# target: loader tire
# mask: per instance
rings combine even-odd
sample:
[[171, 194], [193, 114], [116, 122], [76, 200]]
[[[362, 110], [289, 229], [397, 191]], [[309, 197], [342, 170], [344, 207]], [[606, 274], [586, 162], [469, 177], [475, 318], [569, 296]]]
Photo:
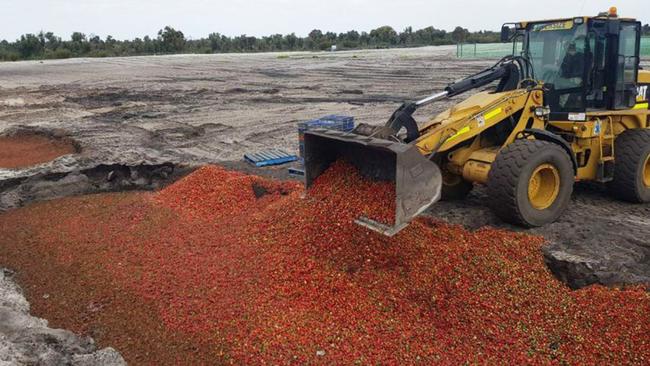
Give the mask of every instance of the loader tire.
[[526, 227], [538, 227], [555, 221], [565, 210], [572, 194], [575, 177], [573, 165], [567, 153], [559, 146], [553, 143], [539, 140], [517, 140], [501, 150], [493, 163], [489, 173], [487, 185], [490, 207], [497, 216], [506, 222]]
[[451, 201], [464, 199], [470, 192], [473, 188], [473, 183], [467, 181], [460, 176], [456, 175], [445, 174], [443, 173], [442, 185], [441, 190], [441, 200], [446, 201]]
[[636, 203], [641, 203], [650, 202], [650, 130], [646, 129], [632, 129], [623, 132], [616, 138], [615, 143], [614, 178], [609, 184], [610, 192], [617, 198], [626, 201]]

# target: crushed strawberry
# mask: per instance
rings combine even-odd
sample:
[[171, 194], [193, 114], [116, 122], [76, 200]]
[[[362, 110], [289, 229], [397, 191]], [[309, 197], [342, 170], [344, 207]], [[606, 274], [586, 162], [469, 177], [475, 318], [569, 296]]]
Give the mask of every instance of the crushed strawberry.
[[[389, 187], [365, 181], [342, 164], [336, 164], [317, 181], [307, 198], [296, 183], [279, 182], [207, 166], [160, 192], [98, 195], [41, 203], [1, 215], [0, 262], [27, 272], [28, 290], [34, 294], [69, 275], [69, 285], [57, 287], [56, 301], [30, 296], [39, 315], [59, 320], [56, 325], [87, 332], [90, 324], [102, 324], [104, 331], [97, 336], [100, 344], [117, 347], [131, 363], [332, 364], [450, 364], [473, 363], [596, 364], [648, 364], [650, 360], [650, 295], [644, 287], [613, 289], [596, 286], [574, 292], [553, 277], [545, 265], [540, 250], [542, 238], [488, 228], [473, 232], [429, 218], [420, 218], [391, 239], [354, 224], [356, 215], [391, 209]], [[104, 310], [127, 321], [96, 320], [99, 315], [78, 314], [64, 308], [101, 303], [109, 290], [114, 299]], [[145, 343], [132, 341], [140, 337], [159, 342], [189, 342], [197, 348], [150, 355]], [[153, 329], [153, 322], [141, 319], [158, 319], [161, 328]], [[138, 304], [138, 311], [130, 310], [129, 303]], [[372, 196], [377, 202], [364, 201]]]
[[391, 182], [380, 181], [376, 182], [361, 176], [355, 167], [342, 161], [336, 161], [320, 176], [316, 180], [309, 191], [309, 196], [315, 199], [325, 200], [337, 209], [336, 214], [349, 214], [368, 218], [387, 225], [393, 225], [395, 221], [396, 200], [395, 185]]

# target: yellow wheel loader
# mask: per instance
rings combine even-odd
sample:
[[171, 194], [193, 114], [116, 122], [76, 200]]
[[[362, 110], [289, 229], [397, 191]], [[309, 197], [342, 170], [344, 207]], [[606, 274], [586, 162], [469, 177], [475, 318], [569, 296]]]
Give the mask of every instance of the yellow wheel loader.
[[[619, 18], [614, 8], [597, 16], [504, 24], [501, 31], [501, 41], [513, 43], [513, 54], [502, 59], [490, 68], [448, 85], [445, 90], [418, 101], [404, 103], [383, 126], [359, 125], [350, 133], [313, 129], [305, 134], [305, 181], [308, 188], [335, 160], [344, 160], [352, 164], [367, 178], [393, 182], [395, 186], [396, 209], [394, 225], [388, 225], [360, 217], [357, 223], [387, 235], [393, 235], [440, 199], [459, 199], [465, 197], [476, 183], [486, 185], [491, 209], [503, 220], [526, 227], [542, 226], [557, 219], [568, 206], [575, 181], [592, 181], [606, 183], [615, 197], [632, 202], [650, 202], [650, 140], [648, 94], [650, 71], [641, 70], [639, 57], [641, 24], [633, 19]], [[419, 107], [455, 96], [477, 88], [484, 88], [425, 123], [417, 124], [412, 115]]]

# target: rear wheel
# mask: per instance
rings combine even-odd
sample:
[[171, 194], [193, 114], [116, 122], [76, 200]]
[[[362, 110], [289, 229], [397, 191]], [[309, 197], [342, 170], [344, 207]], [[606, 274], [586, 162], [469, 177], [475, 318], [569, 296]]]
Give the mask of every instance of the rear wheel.
[[461, 176], [445, 172], [443, 172], [442, 176], [442, 180], [441, 199], [447, 201], [460, 200], [465, 198], [473, 188], [473, 184], [467, 181]]
[[491, 167], [487, 183], [490, 206], [496, 215], [507, 222], [528, 227], [542, 226], [556, 220], [566, 209], [572, 193], [574, 181], [574, 170], [568, 154], [560, 147], [554, 143], [536, 140], [517, 140], [503, 149], [498, 155]]
[[644, 129], [632, 129], [624, 132], [617, 137], [615, 141], [615, 157], [614, 180], [610, 182], [609, 187], [613, 195], [618, 198], [625, 201], [639, 203], [650, 202], [650, 130]]

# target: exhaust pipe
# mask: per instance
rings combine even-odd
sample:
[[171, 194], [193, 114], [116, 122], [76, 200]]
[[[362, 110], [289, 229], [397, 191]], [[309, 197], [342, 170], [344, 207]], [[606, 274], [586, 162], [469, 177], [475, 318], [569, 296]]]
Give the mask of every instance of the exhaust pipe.
[[313, 129], [305, 132], [304, 141], [305, 184], [307, 189], [334, 162], [338, 160], [346, 161], [356, 167], [361, 175], [373, 180], [392, 182], [395, 186], [396, 208], [394, 225], [390, 226], [365, 217], [357, 218], [356, 223], [388, 236], [393, 236], [407, 226], [409, 222], [439, 200], [441, 195], [442, 179], [439, 167], [421, 154], [415, 145], [374, 138], [357, 134], [325, 129]]

